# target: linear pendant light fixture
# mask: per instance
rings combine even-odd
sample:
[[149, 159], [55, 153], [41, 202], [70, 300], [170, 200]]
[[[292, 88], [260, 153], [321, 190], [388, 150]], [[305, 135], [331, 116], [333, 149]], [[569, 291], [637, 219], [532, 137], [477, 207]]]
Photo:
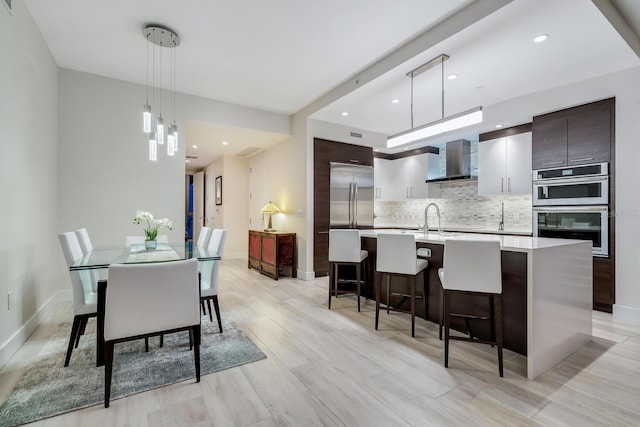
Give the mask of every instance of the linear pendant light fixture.
[[[478, 107], [444, 118], [444, 62], [450, 57], [446, 54], [442, 54], [437, 57], [409, 72], [405, 75], [411, 77], [411, 129], [388, 137], [387, 142], [387, 148], [393, 148], [440, 134], [451, 131], [482, 122], [483, 118], [482, 107]], [[441, 119], [414, 128], [413, 105], [413, 81], [414, 77], [437, 65], [441, 65]]]
[[[173, 124], [165, 126], [165, 120], [162, 113], [163, 87], [162, 69], [164, 65], [162, 57], [163, 48], [171, 48], [171, 54], [169, 74], [169, 104], [171, 113], [175, 118], [175, 48], [181, 43], [178, 36], [173, 30], [160, 25], [150, 24], [143, 27], [143, 34], [147, 41], [147, 99], [143, 107], [143, 132], [148, 133], [149, 149], [149, 160], [157, 161], [157, 144], [163, 145], [167, 140], [167, 155], [174, 156], [177, 151], [178, 141], [177, 128], [174, 117]], [[158, 71], [159, 77], [159, 95], [156, 103], [156, 46], [160, 46]], [[153, 105], [149, 103], [149, 77], [150, 73], [152, 77], [152, 97]], [[149, 66], [149, 48], [152, 43], [152, 61], [151, 72]], [[157, 115], [154, 123], [153, 117], [155, 111]]]

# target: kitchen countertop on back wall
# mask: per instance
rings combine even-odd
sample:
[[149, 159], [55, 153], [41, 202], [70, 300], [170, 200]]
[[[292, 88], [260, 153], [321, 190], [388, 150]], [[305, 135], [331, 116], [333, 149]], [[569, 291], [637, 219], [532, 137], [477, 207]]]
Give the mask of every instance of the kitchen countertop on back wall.
[[[462, 225], [460, 226], [451, 226], [443, 227], [443, 231], [448, 232], [480, 233], [485, 234], [509, 235], [528, 236], [532, 236], [531, 230], [515, 229], [498, 230], [497, 228], [491, 228], [471, 227]], [[416, 224], [380, 224], [376, 223], [373, 229], [402, 229], [418, 231]], [[430, 226], [430, 231], [434, 228]]]

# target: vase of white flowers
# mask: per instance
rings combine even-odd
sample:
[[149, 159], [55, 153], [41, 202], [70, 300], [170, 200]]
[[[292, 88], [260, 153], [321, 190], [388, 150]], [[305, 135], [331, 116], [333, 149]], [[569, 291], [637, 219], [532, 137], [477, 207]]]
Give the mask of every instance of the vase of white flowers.
[[145, 239], [145, 250], [152, 250], [156, 249], [157, 245], [156, 239], [159, 231], [162, 228], [166, 228], [172, 231], [172, 222], [167, 218], [158, 219], [156, 220], [151, 213], [138, 210], [132, 222], [137, 225], [141, 223], [144, 227]]

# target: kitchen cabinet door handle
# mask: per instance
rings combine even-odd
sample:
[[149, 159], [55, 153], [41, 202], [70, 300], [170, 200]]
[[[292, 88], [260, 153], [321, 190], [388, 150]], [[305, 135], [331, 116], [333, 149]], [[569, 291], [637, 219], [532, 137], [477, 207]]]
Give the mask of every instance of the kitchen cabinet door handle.
[[501, 193], [504, 193], [504, 178], [501, 178]]
[[509, 176], [508, 178], [508, 182], [507, 189], [510, 194], [511, 192], [511, 180]]
[[409, 195], [410, 193], [410, 198], [411, 198], [415, 197], [413, 195], [413, 187], [410, 187], [410, 191]]
[[547, 166], [554, 165], [562, 164], [565, 162], [561, 161], [555, 161], [553, 162], [549, 162], [543, 163], [543, 166]]
[[406, 187], [406, 197], [408, 200], [409, 196], [409, 187]]
[[586, 158], [572, 159], [568, 161], [570, 162], [576, 162], [587, 161], [594, 160], [594, 158], [592, 157], [588, 157]]

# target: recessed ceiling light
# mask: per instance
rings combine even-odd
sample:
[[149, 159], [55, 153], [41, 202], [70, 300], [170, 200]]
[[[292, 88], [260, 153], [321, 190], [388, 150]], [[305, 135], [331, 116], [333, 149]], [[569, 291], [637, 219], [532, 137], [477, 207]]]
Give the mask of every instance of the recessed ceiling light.
[[190, 163], [190, 161], [191, 160], [187, 159], [186, 158], [185, 163]]
[[199, 147], [196, 145], [192, 145], [192, 148], [196, 149]]
[[391, 102], [395, 104], [400, 102], [399, 99], [393, 99]]
[[409, 148], [407, 147], [405, 147], [404, 150], [409, 150]]
[[342, 112], [342, 116], [347, 116], [350, 114], [347, 112]]
[[548, 39], [549, 35], [547, 34], [541, 34], [533, 39], [534, 42], [536, 43], [540, 43]]
[[501, 128], [504, 126], [502, 124], [498, 124], [494, 127], [497, 128]]
[[229, 142], [225, 141], [222, 141], [222, 145], [229, 145]]
[[457, 78], [459, 76], [456, 74], [452, 74], [447, 77], [449, 80], [453, 80]]

